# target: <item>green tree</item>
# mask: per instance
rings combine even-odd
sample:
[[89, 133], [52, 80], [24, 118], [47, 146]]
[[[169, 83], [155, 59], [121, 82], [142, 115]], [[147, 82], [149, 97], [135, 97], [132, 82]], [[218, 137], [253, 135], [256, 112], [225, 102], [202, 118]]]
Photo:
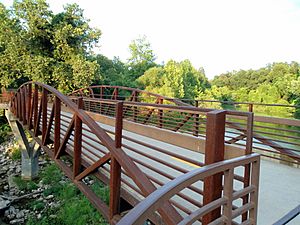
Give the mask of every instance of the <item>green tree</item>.
[[161, 67], [155, 67], [148, 70], [138, 79], [140, 85], [147, 90], [167, 96], [177, 98], [194, 98], [207, 87], [210, 86], [202, 70], [196, 70], [192, 65], [189, 60], [185, 60], [181, 62], [177, 62], [171, 59], [165, 66]]
[[0, 85], [5, 87], [12, 86], [18, 86], [22, 82], [28, 80], [40, 81], [51, 85], [64, 92], [68, 92], [77, 88], [87, 86], [96, 80], [98, 65], [95, 61], [89, 60], [92, 52], [92, 48], [97, 44], [100, 36], [100, 31], [89, 26], [89, 21], [83, 17], [83, 11], [76, 4], [66, 5], [63, 12], [57, 14], [53, 14], [45, 0], [25, 0], [21, 1], [15, 1], [11, 9], [6, 9], [1, 3], [0, 10], [1, 25], [0, 34], [0, 58], [1, 62], [0, 71], [1, 76], [0, 81]]
[[135, 80], [142, 75], [150, 68], [156, 66], [155, 59], [156, 61], [156, 57], [153, 51], [149, 42], [147, 41], [146, 36], [143, 36], [132, 41], [129, 46], [129, 50], [131, 55], [127, 62], [130, 74], [130, 79], [134, 81]]
[[106, 56], [99, 54], [94, 58], [99, 66], [98, 72], [99, 76], [98, 77], [99, 79], [94, 81], [94, 84], [117, 85], [120, 86], [133, 86], [129, 78], [129, 72], [127, 67], [119, 58], [115, 57], [112, 60], [107, 58]]

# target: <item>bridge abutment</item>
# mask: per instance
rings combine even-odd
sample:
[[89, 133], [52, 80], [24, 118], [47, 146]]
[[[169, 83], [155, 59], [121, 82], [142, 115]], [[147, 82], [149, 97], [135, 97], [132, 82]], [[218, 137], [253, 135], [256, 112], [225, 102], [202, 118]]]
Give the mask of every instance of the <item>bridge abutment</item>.
[[39, 168], [38, 167], [38, 158], [39, 154], [40, 146], [35, 144], [36, 143], [30, 144], [22, 126], [19, 122], [18, 122], [16, 118], [10, 111], [11, 110], [6, 110], [5, 114], [11, 128], [15, 136], [17, 142], [21, 151], [22, 158], [21, 165], [21, 176], [23, 180], [31, 180], [37, 177]]

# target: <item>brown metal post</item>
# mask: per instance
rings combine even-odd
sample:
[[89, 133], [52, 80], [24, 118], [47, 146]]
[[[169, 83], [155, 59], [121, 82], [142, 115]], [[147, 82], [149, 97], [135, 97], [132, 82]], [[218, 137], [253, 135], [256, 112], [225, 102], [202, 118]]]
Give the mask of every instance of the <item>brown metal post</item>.
[[[103, 99], [103, 87], [100, 87], [100, 99]], [[102, 104], [100, 101], [100, 114], [102, 114]]]
[[[81, 160], [82, 142], [82, 120], [76, 114], [75, 118], [74, 135], [74, 153], [73, 172], [73, 180], [81, 171]], [[83, 99], [84, 98], [80, 97], [78, 99], [78, 108], [79, 110], [83, 108]]]
[[61, 121], [61, 102], [59, 98], [57, 97], [56, 96], [54, 101], [55, 106], [54, 111], [55, 109], [54, 116], [55, 114], [54, 131], [54, 156], [56, 155], [60, 146], [60, 139]]
[[[193, 135], [197, 137], [198, 137], [199, 133], [199, 115], [200, 114], [196, 113], [194, 115], [194, 128], [193, 128], [194, 130]], [[196, 99], [195, 102], [195, 107], [199, 108], [198, 107], [199, 102], [197, 100]]]
[[22, 90], [21, 88], [22, 96], [22, 100], [21, 98], [22, 104], [22, 111], [23, 115], [22, 116], [23, 120], [23, 124], [26, 125], [27, 123], [27, 110], [26, 103], [27, 97], [26, 86], [23, 86]]
[[[138, 111], [136, 106], [134, 106], [133, 109], [133, 117], [135, 123], [137, 121]], [[132, 98], [133, 102], [137, 102], [137, 92], [136, 91], [132, 94], [134, 94], [133, 99]]]
[[27, 121], [29, 129], [33, 128], [32, 127], [32, 111], [33, 113], [32, 104], [32, 84], [30, 84], [32, 83], [28, 84], [28, 88], [27, 101], [27, 110], [28, 114]]
[[21, 122], [21, 93], [19, 92], [17, 92], [17, 116]]
[[114, 96], [114, 100], [117, 100], [118, 98], [118, 88], [115, 88], [114, 94], [113, 98]]
[[[220, 161], [224, 160], [224, 146], [225, 126], [226, 110], [216, 110], [207, 113], [206, 135], [205, 152], [205, 165], [211, 164]], [[222, 175], [221, 173], [204, 179], [204, 189], [203, 204], [205, 205], [221, 197], [222, 191]], [[204, 225], [208, 224], [217, 218], [219, 218], [221, 214], [221, 208], [217, 208], [203, 217], [203, 223]]]
[[47, 125], [47, 97], [48, 93], [47, 89], [43, 88], [42, 99], [42, 139], [43, 141], [46, 137]]
[[20, 91], [19, 100], [19, 111], [20, 109], [19, 114], [19, 120], [22, 121], [23, 121], [23, 106], [22, 108], [23, 104], [23, 92], [21, 87]]
[[[163, 126], [163, 110], [160, 110], [159, 108], [158, 112], [158, 116], [159, 120], [158, 118], [158, 124], [159, 128], [162, 128]], [[158, 104], [163, 104], [163, 99], [161, 98], [158, 100]]]
[[[252, 153], [253, 137], [253, 122], [254, 116], [252, 112], [251, 114], [249, 114], [247, 121], [247, 133], [246, 150], [246, 154], [250, 154]], [[246, 164], [244, 168], [244, 188], [248, 187], [250, 183], [250, 172], [251, 166], [250, 164]], [[249, 194], [244, 196], [243, 197], [243, 205], [247, 204], [249, 201]], [[248, 216], [248, 214], [246, 211], [243, 215], [242, 213], [242, 221], [243, 221], [247, 220]], [[253, 107], [253, 104], [251, 104], [248, 106], [252, 105]]]
[[[33, 105], [34, 109], [33, 109], [34, 111], [34, 129], [37, 127], [35, 126], [38, 120], [38, 85], [35, 85], [34, 94], [33, 99], [34, 97], [34, 107]], [[35, 129], [34, 131], [36, 132]]]
[[253, 112], [253, 105], [254, 104], [250, 103], [248, 105], [248, 110], [249, 112]]
[[[121, 167], [118, 161], [113, 157], [111, 157], [110, 174], [110, 219], [113, 219], [114, 215], [119, 214], [120, 212], [120, 199], [121, 177]], [[123, 120], [123, 102], [118, 102], [116, 105], [116, 112], [115, 133], [115, 147], [117, 148], [121, 148], [122, 144], [122, 140]]]

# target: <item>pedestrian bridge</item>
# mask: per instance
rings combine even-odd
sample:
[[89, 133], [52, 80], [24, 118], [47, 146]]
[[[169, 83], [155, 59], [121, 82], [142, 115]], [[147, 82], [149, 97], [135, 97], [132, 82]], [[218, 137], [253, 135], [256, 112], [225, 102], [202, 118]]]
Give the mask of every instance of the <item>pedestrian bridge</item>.
[[[21, 86], [12, 98], [7, 115], [14, 131], [19, 137], [20, 145], [24, 146], [22, 162], [22, 177], [30, 179], [36, 175], [38, 151], [41, 147], [48, 154], [91, 202], [111, 224], [142, 224], [148, 220], [156, 224], [256, 224], [257, 220], [260, 156], [251, 150], [258, 148], [265, 152], [276, 151], [277, 156], [268, 155], [276, 160], [280, 160], [279, 156], [285, 155], [284, 160], [297, 165], [300, 157], [295, 146], [289, 142], [289, 147], [284, 147], [273, 140], [253, 132], [253, 113], [202, 108], [195, 107], [178, 100], [135, 89], [106, 86], [96, 86], [78, 90], [67, 97], [48, 85], [35, 82], [30, 82]], [[110, 187], [109, 205], [82, 181], [87, 176], [92, 176]], [[30, 133], [37, 144], [36, 147], [27, 141], [24, 130]], [[299, 175], [298, 168], [292, 168], [294, 173]], [[271, 222], [275, 221], [291, 209], [289, 209]], [[275, 215], [264, 215], [268, 218]], [[298, 197], [290, 195], [294, 199]]]

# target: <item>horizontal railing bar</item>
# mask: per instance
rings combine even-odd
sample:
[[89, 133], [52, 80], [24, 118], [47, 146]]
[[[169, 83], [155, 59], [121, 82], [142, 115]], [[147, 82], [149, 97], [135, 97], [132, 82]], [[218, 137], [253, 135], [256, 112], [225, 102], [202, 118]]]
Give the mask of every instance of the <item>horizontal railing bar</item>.
[[256, 187], [252, 185], [251, 185], [247, 187], [246, 187], [243, 189], [236, 191], [233, 193], [233, 198], [232, 196], [233, 200], [234, 200], [238, 199], [246, 195], [255, 191], [256, 191]]
[[196, 221], [197, 220], [202, 219], [200, 218], [209, 212], [210, 212], [218, 208], [227, 203], [228, 200], [224, 197], [220, 198], [219, 198], [207, 204], [193, 212], [188, 216], [183, 219], [179, 224], [180, 225], [185, 225], [186, 223], [190, 223], [189, 224]]
[[236, 217], [241, 215], [253, 208], [255, 207], [255, 204], [252, 202], [248, 202], [250, 203], [245, 203], [247, 204], [243, 205], [240, 207], [234, 210], [233, 210], [232, 214], [232, 218], [236, 218]]

